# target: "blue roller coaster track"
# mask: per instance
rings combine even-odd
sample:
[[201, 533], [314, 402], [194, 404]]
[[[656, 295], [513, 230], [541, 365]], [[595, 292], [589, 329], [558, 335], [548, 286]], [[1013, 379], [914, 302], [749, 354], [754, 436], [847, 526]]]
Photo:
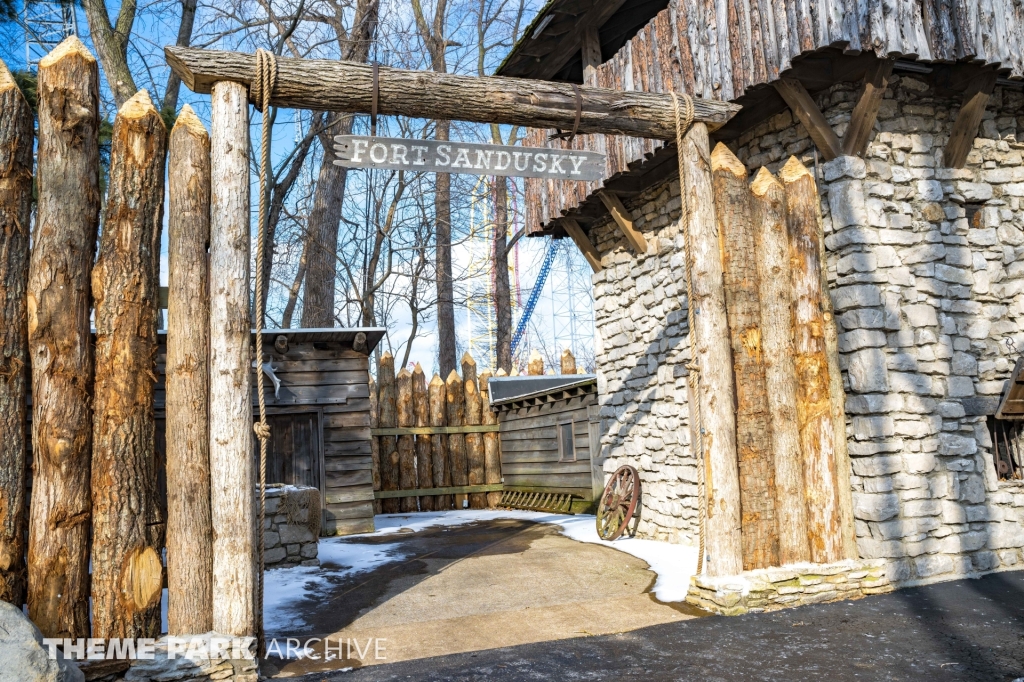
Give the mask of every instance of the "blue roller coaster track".
[[538, 301], [551, 268], [557, 248], [558, 242], [551, 238], [539, 273], [530, 294], [512, 338], [511, 345], [511, 353], [514, 354], [525, 332], [530, 319]]

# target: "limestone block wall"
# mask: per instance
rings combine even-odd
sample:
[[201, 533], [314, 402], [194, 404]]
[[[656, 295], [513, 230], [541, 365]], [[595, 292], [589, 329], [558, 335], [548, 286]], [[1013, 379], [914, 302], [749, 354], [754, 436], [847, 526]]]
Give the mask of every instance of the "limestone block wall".
[[686, 307], [683, 238], [678, 229], [681, 205], [678, 180], [652, 189], [627, 203], [637, 227], [648, 241], [648, 252], [637, 256], [629, 249], [616, 225], [610, 220], [593, 228], [590, 236], [601, 253], [604, 270], [594, 275], [595, 348], [602, 429], [602, 453], [604, 472], [610, 473], [623, 464], [632, 464], [640, 473], [643, 491], [638, 536], [695, 545], [698, 537], [696, 460], [691, 456], [685, 366], [690, 358]]
[[264, 529], [264, 568], [284, 568], [298, 565], [309, 566], [318, 566], [318, 539], [320, 532], [320, 494], [318, 489], [301, 486], [276, 485], [267, 487]]
[[[847, 393], [848, 434], [859, 553], [864, 558], [886, 558], [891, 581], [922, 582], [1020, 566], [1024, 560], [1024, 484], [997, 481], [986, 415], [992, 414], [1017, 356], [1005, 340], [1024, 348], [1024, 95], [997, 87], [965, 169], [942, 168], [942, 150], [959, 107], [959, 99], [938, 98], [922, 80], [898, 74], [885, 95], [875, 137], [863, 158], [844, 157], [818, 166], [830, 283], [839, 328], [841, 361]], [[814, 164], [813, 148], [805, 130], [786, 112], [740, 138], [736, 151], [752, 170], [764, 164], [774, 171], [793, 153]], [[859, 91], [855, 84], [841, 84], [820, 95], [817, 102], [838, 134], [843, 135]]]

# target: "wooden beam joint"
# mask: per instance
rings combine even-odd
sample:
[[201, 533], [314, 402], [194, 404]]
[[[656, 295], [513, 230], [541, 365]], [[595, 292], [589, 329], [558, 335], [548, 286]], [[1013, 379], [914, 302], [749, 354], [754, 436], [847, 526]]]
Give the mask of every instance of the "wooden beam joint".
[[952, 168], [962, 168], [966, 163], [987, 105], [996, 84], [997, 76], [996, 71], [990, 71], [970, 82], [964, 94], [963, 103], [956, 120], [953, 125], [943, 156], [944, 167]]
[[803, 124], [812, 139], [826, 161], [830, 161], [843, 154], [842, 146], [839, 139], [802, 83], [798, 80], [790, 78], [784, 78], [772, 83], [799, 121]]
[[615, 221], [630, 247], [638, 255], [646, 254], [647, 249], [647, 241], [639, 231], [635, 229], [631, 215], [616, 194], [607, 190], [601, 190], [596, 193]]
[[581, 251], [594, 272], [598, 272], [602, 270], [601, 258], [600, 253], [575, 219], [566, 217], [561, 221], [566, 233], [574, 242]]
[[879, 59], [866, 73], [864, 79], [864, 89], [851, 115], [851, 121], [843, 140], [843, 153], [847, 155], [860, 155], [864, 153], [870, 138], [885, 91], [895, 63], [895, 59]]

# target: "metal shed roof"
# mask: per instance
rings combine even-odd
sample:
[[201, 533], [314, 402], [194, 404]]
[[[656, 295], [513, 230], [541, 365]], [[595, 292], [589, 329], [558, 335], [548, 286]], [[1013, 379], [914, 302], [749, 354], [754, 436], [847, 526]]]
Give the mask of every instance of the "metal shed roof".
[[549, 375], [505, 377], [492, 377], [488, 383], [489, 396], [491, 405], [498, 405], [528, 398], [541, 396], [570, 388], [586, 386], [596, 384], [596, 375], [588, 374], [584, 375]]

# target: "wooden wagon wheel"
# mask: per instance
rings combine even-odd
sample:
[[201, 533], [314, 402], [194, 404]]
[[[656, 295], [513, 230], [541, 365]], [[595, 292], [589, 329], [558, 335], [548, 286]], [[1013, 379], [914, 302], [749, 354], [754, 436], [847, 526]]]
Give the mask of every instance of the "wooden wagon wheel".
[[605, 488], [598, 506], [596, 517], [597, 532], [601, 539], [608, 541], [618, 538], [626, 528], [632, 518], [641, 494], [641, 483], [636, 469], [627, 464], [615, 471]]

